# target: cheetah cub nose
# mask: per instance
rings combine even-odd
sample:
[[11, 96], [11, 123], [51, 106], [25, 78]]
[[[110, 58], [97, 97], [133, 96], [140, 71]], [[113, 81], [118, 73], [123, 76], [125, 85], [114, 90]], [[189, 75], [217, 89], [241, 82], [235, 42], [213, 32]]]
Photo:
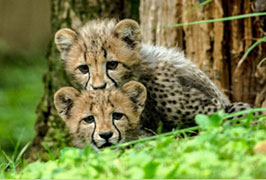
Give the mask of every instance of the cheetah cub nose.
[[112, 137], [113, 133], [114, 132], [102, 132], [104, 133], [100, 133], [99, 136], [107, 141], [108, 139]]

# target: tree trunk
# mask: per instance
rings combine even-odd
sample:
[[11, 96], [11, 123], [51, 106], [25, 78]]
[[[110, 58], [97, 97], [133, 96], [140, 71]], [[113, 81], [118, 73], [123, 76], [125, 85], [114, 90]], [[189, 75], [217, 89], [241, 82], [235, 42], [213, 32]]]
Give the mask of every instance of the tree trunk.
[[141, 0], [140, 9], [141, 30], [143, 35], [144, 42], [151, 44], [161, 45], [169, 47], [173, 47], [177, 46], [182, 49], [189, 58], [197, 64], [200, 69], [204, 71], [229, 98], [233, 101], [241, 101], [250, 103], [260, 107], [266, 107], [266, 61], [260, 67], [256, 67], [262, 59], [265, 58], [266, 44], [264, 43], [259, 44], [248, 56], [241, 65], [237, 66], [241, 58], [250, 46], [257, 40], [265, 36], [265, 17], [257, 17], [223, 22], [207, 23], [197, 24], [199, 25], [184, 26], [176, 28], [159, 28], [162, 26], [188, 22], [219, 18], [261, 11], [265, 11], [265, 1], [259, 0], [236, 0], [232, 1], [228, 0], [214, 0], [202, 7], [194, 8], [199, 5], [199, 0], [193, 0], [189, 1], [183, 0], [166, 0], [162, 1], [148, 0]]
[[[38, 106], [37, 111], [38, 118], [36, 124], [35, 123], [36, 134], [31, 147], [27, 154], [30, 160], [34, 160], [40, 157], [45, 160], [51, 155], [50, 151], [54, 154], [56, 149], [60, 150], [62, 146], [70, 145], [69, 137], [63, 121], [58, 116], [53, 103], [53, 95], [58, 89], [64, 86], [74, 86], [76, 85], [71, 83], [66, 75], [61, 62], [59, 58], [59, 54], [52, 39], [49, 45], [47, 55], [48, 71], [44, 76], [43, 80], [44, 86], [44, 94], [41, 101]], [[59, 29], [65, 27], [76, 29], [91, 19], [100, 18], [106, 18], [108, 17], [120, 19], [127, 18], [132, 18], [138, 21], [138, 7], [139, 2], [136, 0], [71, 0], [73, 1], [65, 0], [51, 0], [51, 23], [52, 35]]]

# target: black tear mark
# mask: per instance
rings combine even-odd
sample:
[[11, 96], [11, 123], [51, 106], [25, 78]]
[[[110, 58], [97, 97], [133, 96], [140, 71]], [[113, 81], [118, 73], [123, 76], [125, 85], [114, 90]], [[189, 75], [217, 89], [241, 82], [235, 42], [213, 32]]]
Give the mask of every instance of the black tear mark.
[[90, 71], [88, 71], [87, 75], [88, 73], [88, 79], [85, 85], [85, 88], [86, 90], [90, 79]]
[[93, 136], [94, 137], [95, 132], [96, 128], [96, 122], [94, 120], [94, 127], [93, 131], [91, 135], [92, 144], [93, 144], [97, 147], [96, 141], [95, 143]]
[[108, 73], [108, 69], [106, 67], [106, 74], [109, 79], [113, 82], [116, 88], [118, 87], [118, 83], [112, 78], [110, 76]]
[[114, 119], [112, 119], [112, 123], [115, 128], [118, 132], [119, 138], [118, 139], [118, 143], [122, 138], [121, 137], [121, 133], [117, 127], [114, 122]]

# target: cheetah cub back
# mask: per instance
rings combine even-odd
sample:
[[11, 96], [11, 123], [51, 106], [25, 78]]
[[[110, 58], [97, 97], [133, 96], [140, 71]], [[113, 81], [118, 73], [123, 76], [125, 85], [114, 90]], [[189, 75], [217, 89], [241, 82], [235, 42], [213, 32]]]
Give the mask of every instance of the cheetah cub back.
[[64, 120], [69, 130], [73, 142], [76, 147], [82, 148], [89, 144], [96, 148], [101, 148], [132, 140], [136, 139], [141, 134], [140, 125], [140, 116], [144, 107], [146, 96], [146, 88], [140, 83], [135, 81], [131, 81], [123, 85], [121, 89], [85, 91], [80, 92], [72, 87], [63, 87], [56, 92], [54, 96], [54, 103], [57, 110], [62, 119]]

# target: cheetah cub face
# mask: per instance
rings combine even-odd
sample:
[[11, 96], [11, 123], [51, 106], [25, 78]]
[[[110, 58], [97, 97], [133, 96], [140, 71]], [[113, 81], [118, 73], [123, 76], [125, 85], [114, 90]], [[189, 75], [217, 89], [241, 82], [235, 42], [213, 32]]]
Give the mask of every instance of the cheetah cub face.
[[139, 51], [141, 47], [141, 37], [138, 23], [132, 20], [124, 20], [117, 23], [113, 20], [93, 20], [76, 31], [66, 28], [59, 30], [55, 35], [55, 43], [61, 55], [61, 57], [64, 63], [66, 72], [72, 76], [83, 88], [88, 90], [103, 89], [110, 89], [114, 87], [121, 87], [126, 82], [133, 80], [137, 80], [132, 69], [140, 63], [140, 56]]
[[73, 142], [76, 147], [83, 148], [88, 144], [90, 144], [94, 147], [101, 148], [113, 145], [138, 138], [138, 130], [140, 122], [140, 116], [144, 107], [146, 96], [146, 88], [140, 83], [135, 81], [131, 81], [123, 85], [121, 89], [85, 91], [80, 92], [72, 87], [63, 87], [56, 92], [54, 96], [54, 103], [57, 110], [62, 119], [65, 121], [72, 137]]

